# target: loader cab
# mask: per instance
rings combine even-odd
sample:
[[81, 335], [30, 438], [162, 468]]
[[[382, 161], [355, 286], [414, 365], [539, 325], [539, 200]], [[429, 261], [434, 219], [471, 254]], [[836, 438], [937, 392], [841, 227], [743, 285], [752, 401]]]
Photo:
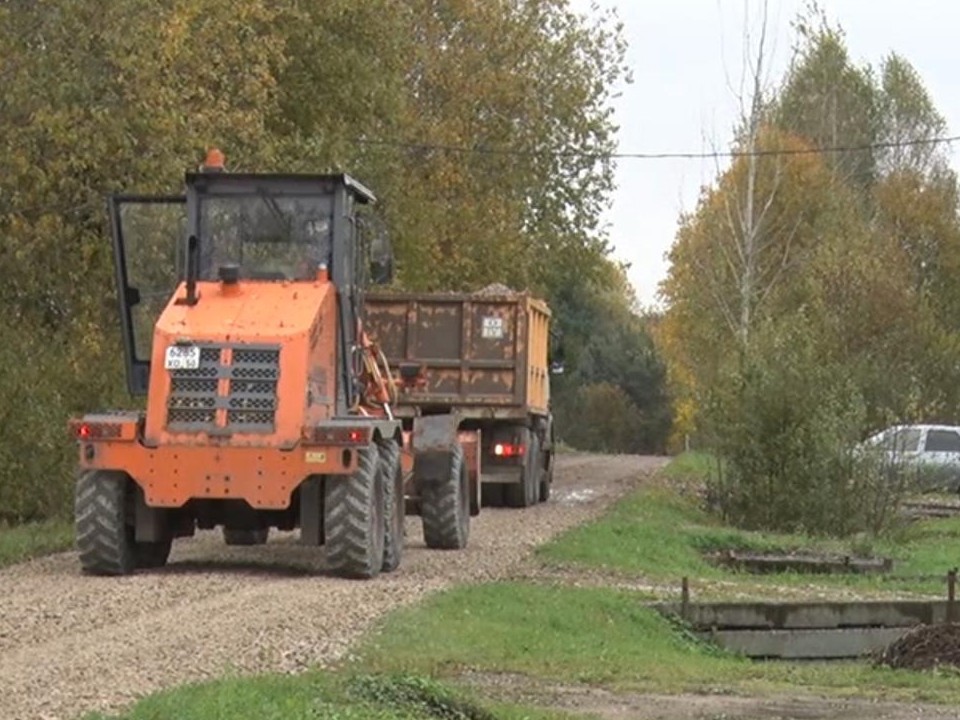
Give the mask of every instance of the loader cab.
[[322, 265], [338, 293], [338, 363], [344, 388], [351, 388], [353, 375], [349, 349], [356, 344], [357, 320], [362, 314], [364, 287], [391, 281], [393, 264], [390, 246], [368, 209], [376, 200], [372, 192], [348, 175], [252, 174], [202, 171], [186, 173], [184, 195], [149, 197], [123, 194], [111, 196], [109, 203], [122, 331], [126, 358], [128, 391], [135, 396], [147, 395], [154, 325], [171, 300], [189, 305], [205, 302], [198, 282], [315, 282]]
[[[187, 174], [186, 197], [187, 229], [183, 268], [188, 271], [194, 259], [197, 281], [221, 281], [224, 267], [232, 267], [238, 281], [315, 281], [319, 266], [326, 266], [331, 280], [342, 290], [367, 282], [370, 244], [357, 227], [362, 206], [376, 201], [372, 193], [347, 175], [312, 176], [302, 175], [261, 175], [201, 172]], [[184, 272], [183, 280], [190, 280], [189, 273]]]

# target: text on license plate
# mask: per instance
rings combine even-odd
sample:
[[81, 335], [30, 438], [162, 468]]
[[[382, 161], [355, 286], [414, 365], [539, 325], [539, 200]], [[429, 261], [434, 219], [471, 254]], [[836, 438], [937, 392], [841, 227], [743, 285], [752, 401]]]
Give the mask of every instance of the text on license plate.
[[190, 369], [197, 369], [200, 365], [200, 347], [196, 346], [183, 346], [173, 345], [166, 348], [165, 359], [165, 368], [169, 370]]

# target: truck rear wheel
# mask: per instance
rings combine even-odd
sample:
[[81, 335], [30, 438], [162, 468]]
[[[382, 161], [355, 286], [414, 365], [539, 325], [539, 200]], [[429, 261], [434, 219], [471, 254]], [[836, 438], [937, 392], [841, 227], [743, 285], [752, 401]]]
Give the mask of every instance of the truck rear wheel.
[[553, 472], [552, 469], [542, 472], [539, 488], [539, 502], [544, 503], [548, 501], [551, 495], [552, 477]]
[[224, 527], [223, 532], [225, 543], [230, 546], [248, 546], [261, 545], [267, 542], [269, 535], [269, 528], [263, 528], [251, 530], [247, 529], [234, 529]]
[[481, 485], [481, 507], [504, 507], [504, 486], [497, 483], [487, 483]]
[[553, 426], [551, 422], [549, 430], [549, 446], [542, 456], [543, 468], [540, 475], [539, 500], [542, 503], [549, 501], [552, 487], [555, 456], [555, 446]]
[[405, 498], [400, 457], [400, 447], [396, 440], [390, 439], [379, 442], [381, 469], [383, 484], [385, 528], [384, 547], [382, 570], [387, 573], [396, 570], [401, 564], [405, 539]]
[[384, 515], [384, 484], [376, 446], [372, 444], [358, 450], [359, 461], [357, 470], [348, 477], [327, 477], [324, 484], [324, 524], [327, 562], [332, 572], [342, 577], [361, 579], [371, 579], [380, 573], [384, 559], [385, 520]]
[[519, 483], [512, 483], [504, 486], [503, 491], [507, 507], [520, 508], [528, 507], [537, 504], [540, 490], [539, 484], [541, 475], [540, 447], [539, 438], [535, 432], [527, 430], [524, 433], [526, 442], [524, 443], [525, 447], [524, 465], [522, 469], [521, 479]]
[[78, 479], [75, 491], [75, 528], [81, 565], [84, 572], [96, 575], [124, 575], [132, 573], [136, 568], [156, 568], [166, 564], [172, 543], [171, 539], [157, 542], [136, 542], [133, 518], [135, 496], [131, 482], [126, 474], [118, 471], [93, 470], [83, 472]]
[[425, 543], [429, 549], [464, 549], [468, 543], [470, 515], [470, 499], [469, 476], [462, 447], [457, 445], [451, 457], [448, 479], [444, 482], [433, 482], [425, 484], [421, 489], [421, 512]]

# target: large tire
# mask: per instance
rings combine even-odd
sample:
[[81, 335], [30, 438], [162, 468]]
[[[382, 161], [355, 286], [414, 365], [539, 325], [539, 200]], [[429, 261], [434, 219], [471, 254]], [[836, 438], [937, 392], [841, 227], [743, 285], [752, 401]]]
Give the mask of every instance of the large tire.
[[539, 501], [543, 503], [547, 502], [550, 497], [552, 487], [555, 456], [554, 453], [554, 435], [552, 423], [551, 422], [550, 427], [549, 447], [544, 451], [542, 456], [543, 468], [540, 475], [539, 492]]
[[357, 470], [348, 477], [327, 477], [324, 484], [324, 527], [327, 563], [333, 573], [342, 577], [358, 579], [371, 579], [379, 574], [383, 565], [385, 528], [384, 515], [384, 490], [377, 448], [372, 444], [358, 451], [359, 461]]
[[128, 521], [128, 477], [122, 472], [96, 470], [83, 472], [79, 477], [75, 489], [75, 520], [76, 542], [82, 570], [88, 574], [117, 576], [131, 574], [136, 567], [138, 558], [135, 549], [134, 527]]
[[252, 530], [246, 529], [235, 529], [223, 527], [223, 534], [225, 543], [230, 546], [249, 546], [262, 545], [266, 543], [269, 537], [270, 528], [261, 528]]
[[523, 465], [520, 482], [504, 485], [503, 491], [506, 506], [513, 508], [524, 508], [536, 504], [539, 491], [539, 474], [540, 464], [538, 459], [539, 451], [539, 443], [537, 435], [529, 430], [524, 430], [525, 448], [524, 467]]
[[385, 530], [382, 572], [392, 572], [401, 565], [405, 540], [405, 501], [400, 447], [395, 439], [382, 440], [378, 445], [383, 483]]
[[550, 499], [552, 483], [553, 470], [551, 466], [550, 470], [542, 472], [539, 488], [539, 503], [545, 503]]
[[432, 549], [462, 549], [466, 547], [469, 535], [470, 513], [469, 476], [462, 447], [458, 444], [451, 456], [448, 478], [445, 482], [425, 484], [421, 489], [421, 512], [425, 544]]
[[481, 507], [503, 507], [505, 503], [504, 498], [504, 486], [498, 483], [487, 483], [481, 485]]

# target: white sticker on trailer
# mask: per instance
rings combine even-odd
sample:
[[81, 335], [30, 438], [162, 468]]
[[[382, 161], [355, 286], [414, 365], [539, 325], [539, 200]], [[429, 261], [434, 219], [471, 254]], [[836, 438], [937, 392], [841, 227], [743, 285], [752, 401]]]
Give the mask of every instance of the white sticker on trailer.
[[484, 339], [502, 339], [505, 334], [503, 318], [494, 316], [482, 317], [482, 323], [481, 334]]

